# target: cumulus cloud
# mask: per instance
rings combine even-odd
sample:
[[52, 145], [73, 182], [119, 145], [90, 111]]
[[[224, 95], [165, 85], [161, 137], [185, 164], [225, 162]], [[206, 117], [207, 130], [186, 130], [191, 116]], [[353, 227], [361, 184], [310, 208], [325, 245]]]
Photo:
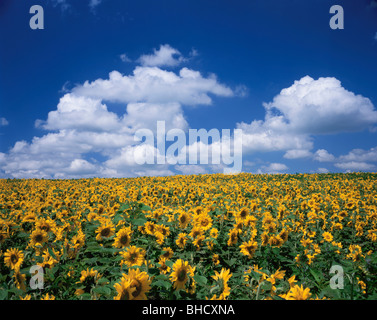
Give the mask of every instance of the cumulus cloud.
[[377, 122], [377, 112], [369, 99], [360, 95], [356, 95], [342, 87], [340, 81], [335, 78], [329, 77], [316, 80], [308, 76], [297, 81], [290, 87], [282, 90], [279, 95], [275, 96], [272, 102], [264, 105], [266, 109], [268, 119], [274, 119], [274, 126], [281, 127], [287, 126], [291, 130], [298, 133], [309, 134], [330, 134], [344, 132], [360, 131], [369, 128]]
[[155, 67], [143, 67], [137, 66], [131, 76], [123, 75], [117, 71], [110, 72], [108, 79], [98, 79], [91, 82], [87, 81], [83, 84], [75, 87], [72, 92], [79, 96], [84, 96], [89, 98], [106, 100], [112, 102], [124, 103], [137, 102], [162, 103], [169, 103], [174, 102], [188, 105], [211, 104], [212, 100], [209, 94], [227, 97], [233, 96], [233, 90], [226, 86], [218, 82], [215, 76], [204, 77], [197, 71], [186, 68], [182, 68], [178, 74]]
[[285, 158], [307, 157], [312, 148], [314, 136], [319, 135], [359, 131], [372, 128], [377, 122], [377, 112], [369, 99], [349, 91], [342, 87], [341, 82], [335, 78], [329, 77], [316, 79], [306, 76], [294, 82], [292, 86], [284, 89], [269, 103], [263, 103], [266, 112], [264, 120], [255, 120], [250, 123], [238, 123], [237, 127], [244, 131], [243, 141], [246, 152], [266, 151], [286, 151]]
[[326, 150], [324, 149], [320, 149], [316, 151], [313, 156], [313, 159], [320, 162], [331, 162], [335, 160], [335, 156], [331, 154]]
[[138, 60], [142, 66], [154, 67], [171, 66], [176, 66], [186, 60], [182, 55], [177, 49], [173, 48], [169, 45], [165, 44], [160, 46], [160, 47], [157, 51], [155, 48], [153, 54], [139, 56], [141, 57]]
[[[198, 71], [183, 68], [176, 73], [155, 67], [137, 66], [131, 75], [123, 75], [117, 71], [110, 72], [108, 79], [99, 79], [79, 85], [65, 91], [56, 108], [48, 113], [46, 120], [36, 120], [36, 127], [47, 131], [43, 136], [33, 138], [30, 142], [18, 140], [9, 152], [1, 155], [0, 165], [4, 175], [10, 177], [64, 178], [99, 176], [110, 177], [149, 175], [166, 175], [174, 173], [167, 164], [157, 165], [141, 165], [139, 160], [152, 151], [157, 159], [165, 159], [165, 155], [161, 155], [154, 145], [150, 145], [135, 140], [135, 132], [140, 129], [148, 129], [155, 133], [157, 121], [165, 121], [165, 131], [175, 128], [187, 131], [189, 126], [184, 116], [183, 105], [193, 106], [211, 104], [213, 96], [231, 97], [235, 94], [232, 89], [218, 82], [214, 74], [204, 78]], [[109, 109], [108, 102], [118, 102], [117, 112]], [[180, 167], [178, 172], [187, 172], [188, 168]], [[203, 169], [192, 168], [196, 173]]]

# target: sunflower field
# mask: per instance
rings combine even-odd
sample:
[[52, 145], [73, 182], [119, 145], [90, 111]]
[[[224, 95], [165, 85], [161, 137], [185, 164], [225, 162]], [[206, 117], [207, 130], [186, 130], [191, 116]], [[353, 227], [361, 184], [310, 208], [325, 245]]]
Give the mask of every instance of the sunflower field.
[[[0, 179], [0, 299], [17, 300], [122, 300], [174, 300], [239, 299], [243, 300], [268, 299], [377, 299], [377, 173], [257, 175], [242, 173], [237, 175], [222, 174], [111, 179], [99, 178], [70, 180]], [[42, 279], [36, 289], [31, 285], [38, 272]], [[332, 277], [336, 277], [335, 288], [331, 285]], [[334, 265], [339, 272], [333, 272]]]

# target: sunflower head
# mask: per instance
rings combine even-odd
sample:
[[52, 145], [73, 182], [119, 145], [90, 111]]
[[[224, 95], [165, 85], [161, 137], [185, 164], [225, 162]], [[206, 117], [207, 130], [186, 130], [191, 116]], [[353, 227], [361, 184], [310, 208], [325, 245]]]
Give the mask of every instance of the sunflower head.
[[19, 270], [20, 267], [23, 262], [24, 258], [24, 254], [19, 249], [15, 248], [10, 248], [12, 249], [8, 249], [4, 254], [4, 262], [6, 266], [10, 268], [15, 270]]
[[189, 265], [187, 261], [183, 261], [182, 259], [178, 259], [174, 264], [173, 267], [173, 271], [170, 276], [171, 280], [173, 281], [173, 285], [175, 289], [184, 289], [186, 284], [189, 279], [189, 275], [191, 278], [194, 276], [195, 266], [194, 268]]
[[96, 240], [99, 241], [110, 238], [110, 237], [114, 235], [115, 231], [115, 228], [113, 224], [108, 222], [106, 222], [102, 224], [97, 228], [96, 233], [97, 233]]
[[[150, 287], [151, 281], [147, 273], [146, 272], [142, 272], [138, 269], [130, 269], [127, 275], [123, 275], [124, 280], [129, 282], [128, 296], [130, 300], [146, 300], [147, 298], [146, 293], [152, 288]], [[118, 293], [119, 295], [119, 290]]]
[[34, 246], [41, 246], [46, 242], [48, 241], [48, 235], [46, 231], [39, 229], [35, 229], [31, 234], [30, 236], [31, 240], [31, 245]]
[[113, 246], [117, 248], [123, 248], [129, 246], [131, 241], [131, 236], [132, 232], [130, 228], [124, 228], [120, 229], [116, 235], [116, 237]]
[[139, 248], [135, 246], [130, 246], [132, 247], [128, 247], [126, 251], [119, 254], [121, 254], [123, 258], [121, 262], [121, 265], [125, 264], [129, 267], [136, 266], [141, 266], [144, 262], [145, 250], [141, 248]]

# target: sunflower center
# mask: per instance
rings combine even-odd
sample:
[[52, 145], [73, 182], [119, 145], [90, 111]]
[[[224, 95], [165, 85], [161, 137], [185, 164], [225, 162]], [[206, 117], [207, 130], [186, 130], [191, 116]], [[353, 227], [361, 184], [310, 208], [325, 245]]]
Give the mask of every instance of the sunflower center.
[[101, 232], [101, 236], [106, 237], [108, 237], [110, 233], [110, 229], [108, 228], [104, 228]]
[[38, 242], [42, 242], [43, 238], [44, 237], [40, 234], [37, 234], [35, 237], [35, 241]]
[[244, 218], [246, 217], [247, 213], [247, 211], [246, 210], [242, 210], [240, 214], [241, 217]]
[[18, 261], [18, 256], [14, 254], [13, 253], [10, 257], [10, 259], [13, 264], [16, 264]]
[[132, 262], [135, 262], [137, 260], [138, 254], [136, 253], [131, 253], [130, 256], [129, 260]]
[[134, 280], [134, 285], [132, 286], [136, 288], [136, 290], [132, 293], [133, 297], [136, 297], [141, 293], [142, 289], [142, 285], [140, 281], [138, 280]]
[[180, 219], [180, 221], [182, 224], [186, 222], [186, 217], [185, 216], [181, 216]]
[[205, 219], [201, 221], [201, 225], [204, 227], [208, 225], [209, 223], [210, 222], [206, 219]]
[[178, 273], [177, 279], [179, 280], [177, 281], [183, 282], [185, 280], [186, 276], [186, 271], [185, 269], [181, 269]]
[[129, 239], [127, 235], [123, 235], [120, 239], [120, 243], [123, 245], [126, 245], [128, 243], [128, 239]]

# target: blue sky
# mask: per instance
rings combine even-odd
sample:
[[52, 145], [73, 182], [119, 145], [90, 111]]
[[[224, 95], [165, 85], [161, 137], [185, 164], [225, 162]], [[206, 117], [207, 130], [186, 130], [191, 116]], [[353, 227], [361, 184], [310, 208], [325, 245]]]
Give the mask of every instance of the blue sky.
[[[235, 1], [156, 1], [92, 0], [4, 1], [0, 6], [0, 177], [31, 178], [70, 178], [100, 176], [108, 177], [222, 172], [222, 165], [136, 165], [130, 157], [137, 147], [132, 136], [140, 128], [154, 128], [156, 121], [165, 120], [168, 128], [190, 129], [243, 129], [243, 171], [257, 173], [377, 171], [377, 1], [341, 0], [279, 1], [275, 0]], [[30, 8], [35, 3], [44, 8], [44, 30], [32, 30], [29, 26]], [[331, 5], [340, 4], [344, 10], [344, 29], [332, 30], [329, 25]]]

